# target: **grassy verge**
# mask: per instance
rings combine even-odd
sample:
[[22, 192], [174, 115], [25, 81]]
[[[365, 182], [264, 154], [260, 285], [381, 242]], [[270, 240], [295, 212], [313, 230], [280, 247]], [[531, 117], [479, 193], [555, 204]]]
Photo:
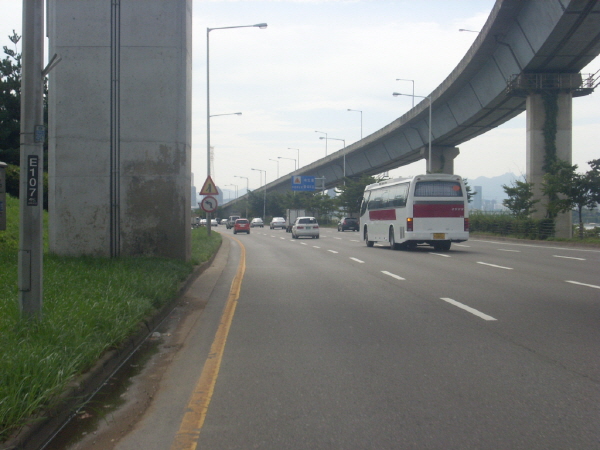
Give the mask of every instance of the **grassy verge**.
[[21, 321], [19, 316], [17, 282], [18, 221], [18, 200], [8, 198], [8, 229], [0, 234], [0, 441], [6, 439], [11, 432], [25, 423], [29, 417], [52, 403], [74, 377], [90, 368], [106, 350], [117, 345], [134, 332], [142, 319], [173, 298], [180, 284], [192, 271], [193, 265], [207, 260], [217, 250], [221, 237], [214, 232], [209, 240], [205, 228], [192, 231], [192, 263], [158, 258], [126, 258], [112, 259], [85, 257], [73, 258], [46, 254], [44, 258], [44, 291], [43, 320], [38, 322]]

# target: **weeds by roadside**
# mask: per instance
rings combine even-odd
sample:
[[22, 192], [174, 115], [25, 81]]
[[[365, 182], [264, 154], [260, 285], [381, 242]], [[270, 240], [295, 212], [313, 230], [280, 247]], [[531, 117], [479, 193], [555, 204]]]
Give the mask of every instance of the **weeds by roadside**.
[[10, 433], [22, 425], [38, 411], [51, 404], [74, 377], [90, 368], [107, 349], [116, 346], [135, 331], [141, 320], [174, 297], [180, 284], [192, 271], [193, 265], [209, 259], [219, 246], [221, 237], [215, 232], [209, 240], [204, 229], [192, 231], [192, 263], [158, 258], [126, 258], [112, 259], [89, 257], [63, 257], [46, 254], [44, 258], [44, 291], [43, 320], [30, 322], [19, 320], [17, 277], [18, 226], [18, 200], [8, 197], [9, 225], [5, 232], [0, 232], [0, 441], [6, 439]]

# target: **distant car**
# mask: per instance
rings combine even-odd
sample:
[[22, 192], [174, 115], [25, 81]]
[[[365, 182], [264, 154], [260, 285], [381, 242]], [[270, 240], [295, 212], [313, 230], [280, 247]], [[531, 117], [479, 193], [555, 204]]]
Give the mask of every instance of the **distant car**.
[[207, 222], [207, 219], [203, 218], [204, 219], [200, 219], [200, 226], [206, 226]]
[[234, 215], [233, 216], [229, 216], [228, 220], [227, 218], [226, 227], [228, 229], [233, 228], [236, 220], [241, 218], [239, 217], [241, 216]]
[[281, 228], [281, 229], [285, 229], [286, 225], [286, 220], [282, 217], [274, 217], [270, 223], [270, 229]]
[[218, 225], [218, 220], [216, 219], [211, 219], [211, 228], [212, 226], [217, 227]]
[[220, 224], [222, 225], [226, 225], [227, 223], [227, 219], [225, 218], [223, 219], [221, 219]]
[[319, 226], [316, 218], [312, 217], [298, 217], [294, 223], [291, 230], [292, 238], [297, 239], [303, 236], [307, 236], [313, 238], [319, 239]]
[[340, 220], [340, 221], [337, 228], [339, 233], [347, 230], [358, 231], [359, 231], [359, 220], [356, 218], [349, 217], [345, 217]]
[[237, 219], [234, 225], [234, 229], [233, 233], [236, 234], [240, 232], [245, 232], [250, 235], [250, 224], [248, 220], [246, 219]]
[[264, 228], [264, 224], [262, 218], [255, 218], [251, 220], [250, 226], [251, 228], [256, 227]]

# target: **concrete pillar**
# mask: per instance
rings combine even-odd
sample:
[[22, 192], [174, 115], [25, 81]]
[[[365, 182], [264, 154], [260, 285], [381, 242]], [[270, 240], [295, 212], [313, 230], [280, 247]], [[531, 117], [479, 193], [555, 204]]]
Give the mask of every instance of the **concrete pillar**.
[[[534, 198], [541, 201], [535, 205], [537, 211], [531, 215], [536, 219], [543, 219], [546, 215], [546, 207], [548, 200], [542, 193], [544, 171], [543, 167], [545, 159], [545, 143], [543, 133], [543, 127], [545, 119], [545, 108], [542, 94], [528, 94], [526, 105], [526, 112], [527, 116], [526, 125], [526, 175], [528, 183], [533, 183]], [[557, 157], [562, 160], [572, 163], [572, 93], [558, 93], [558, 102], [557, 129], [556, 139]], [[556, 237], [572, 238], [572, 217], [570, 212], [559, 215], [556, 219]]]
[[[432, 158], [431, 171], [433, 173], [454, 174], [454, 160], [460, 152], [458, 147], [438, 147], [432, 146], [431, 153]], [[429, 166], [429, 151], [428, 147], [426, 147], [420, 151], [424, 155], [428, 168]]]
[[192, 0], [56, 0], [48, 3], [49, 54], [59, 53], [63, 59], [50, 74], [49, 101], [49, 215], [50, 250], [58, 254], [114, 256], [143, 255], [168, 257], [186, 260], [190, 258], [191, 114], [191, 32]]

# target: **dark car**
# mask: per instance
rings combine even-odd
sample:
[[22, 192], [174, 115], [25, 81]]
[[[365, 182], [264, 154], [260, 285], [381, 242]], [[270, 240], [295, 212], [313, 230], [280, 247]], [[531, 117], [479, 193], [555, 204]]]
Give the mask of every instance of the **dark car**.
[[357, 218], [347, 217], [343, 217], [338, 224], [338, 232], [348, 230], [359, 231], [359, 221]]

